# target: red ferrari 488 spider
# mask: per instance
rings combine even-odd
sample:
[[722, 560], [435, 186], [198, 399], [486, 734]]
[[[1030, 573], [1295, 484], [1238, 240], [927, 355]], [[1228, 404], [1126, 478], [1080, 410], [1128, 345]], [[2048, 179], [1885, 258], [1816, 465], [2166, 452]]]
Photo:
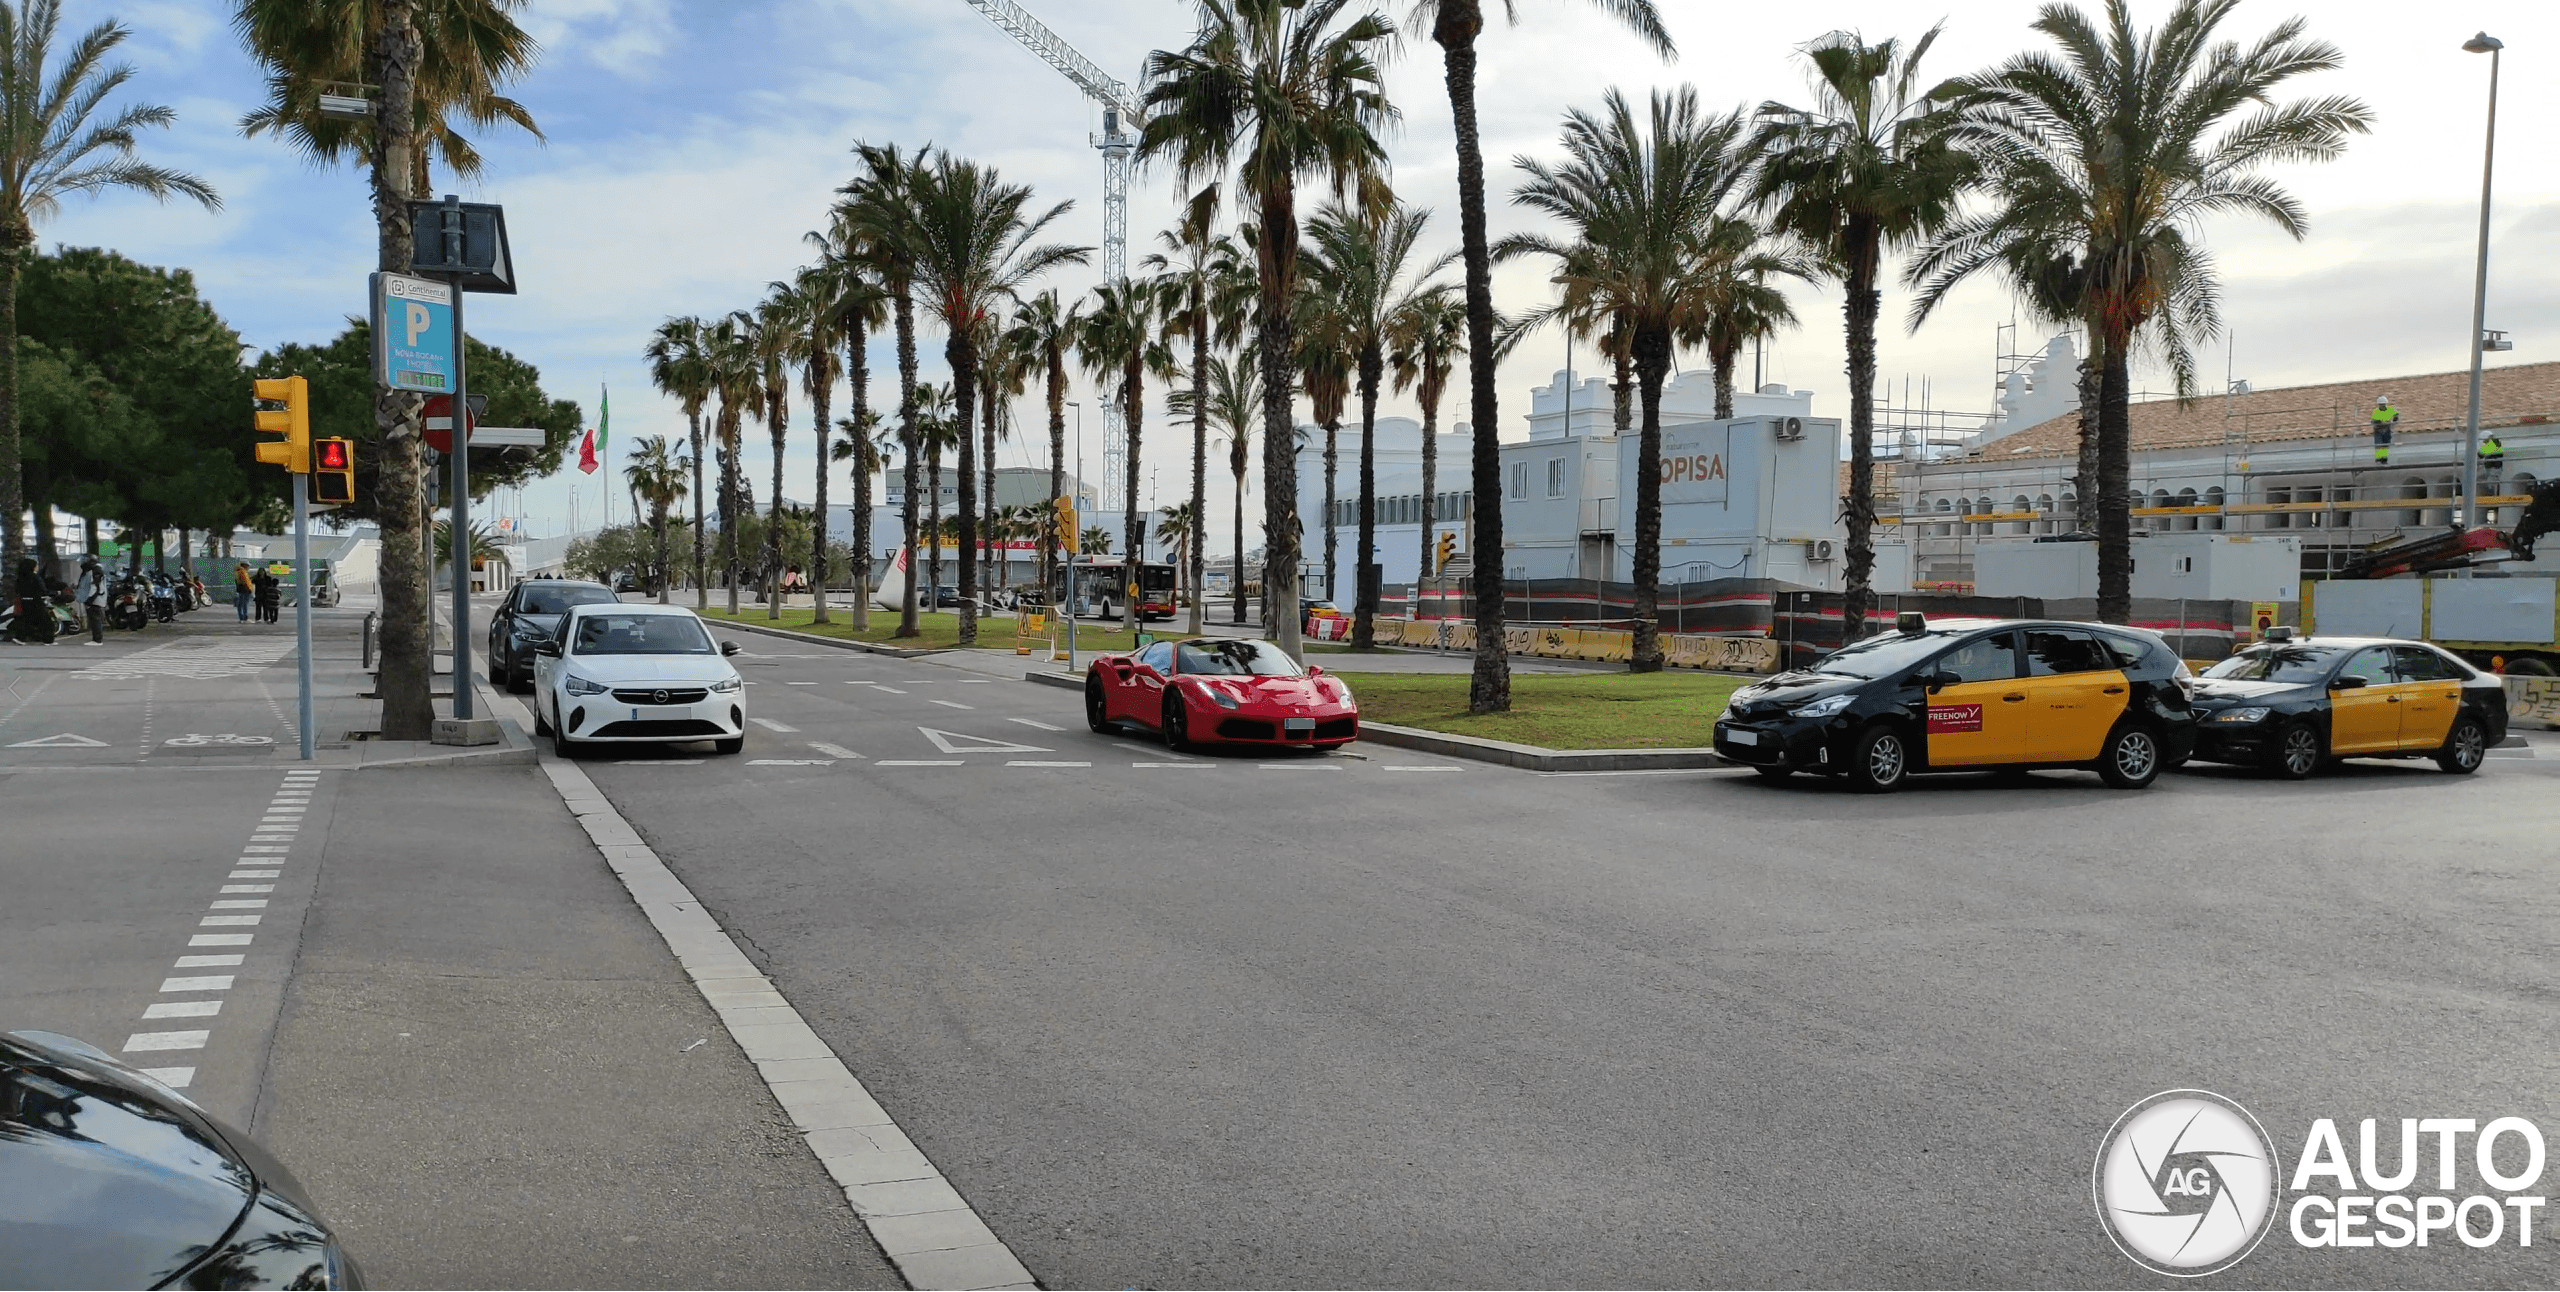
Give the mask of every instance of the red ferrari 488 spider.
[[1160, 641], [1131, 654], [1102, 655], [1091, 664], [1085, 689], [1088, 724], [1098, 733], [1126, 721], [1154, 729], [1170, 747], [1213, 743], [1331, 749], [1358, 738], [1358, 708], [1345, 683], [1315, 667], [1303, 667], [1271, 643], [1258, 640], [1205, 638], [1180, 642]]

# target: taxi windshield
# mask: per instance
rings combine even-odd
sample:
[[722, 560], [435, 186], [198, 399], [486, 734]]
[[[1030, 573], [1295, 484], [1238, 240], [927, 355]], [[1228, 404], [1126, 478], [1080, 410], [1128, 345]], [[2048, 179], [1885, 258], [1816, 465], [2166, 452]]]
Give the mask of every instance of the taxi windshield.
[[1882, 678], [1912, 668], [1946, 646], [1948, 638], [1942, 634], [1905, 635], [1887, 634], [1869, 638], [1842, 648], [1812, 665], [1810, 671], [1866, 679]]
[[2202, 675], [2206, 678], [2307, 684], [2324, 680], [2344, 650], [2338, 647], [2301, 644], [2251, 649], [2216, 663]]

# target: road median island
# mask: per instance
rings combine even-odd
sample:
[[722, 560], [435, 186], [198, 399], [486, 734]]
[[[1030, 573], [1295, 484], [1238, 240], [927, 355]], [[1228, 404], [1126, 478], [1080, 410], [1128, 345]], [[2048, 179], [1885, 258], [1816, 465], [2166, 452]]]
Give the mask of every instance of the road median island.
[[[844, 648], [909, 658], [962, 648], [957, 615], [934, 611], [918, 615], [918, 636], [904, 638], [893, 637], [898, 621], [895, 612], [873, 611], [871, 628], [856, 632], [843, 608], [832, 607], [830, 623], [813, 624], [810, 610], [785, 607], [778, 619], [768, 619], [762, 607], [742, 608], [735, 617], [720, 607], [699, 611], [707, 623], [761, 634], [815, 641]], [[977, 650], [1013, 652], [1020, 645], [1032, 645], [1035, 656], [1046, 653], [1051, 634], [1018, 639], [1014, 617], [989, 615], [980, 617]], [[1127, 628], [1078, 624], [1077, 645], [1081, 651], [1127, 651], [1133, 649]], [[1163, 625], [1150, 625], [1145, 630], [1156, 639], [1182, 639], [1190, 635]]]
[[1377, 723], [1556, 751], [1691, 749], [1711, 743], [1713, 722], [1735, 689], [1757, 679], [1727, 674], [1590, 672], [1513, 675], [1510, 712], [1479, 715], [1467, 712], [1469, 674], [1374, 673], [1334, 668], [1357, 696], [1364, 726]]

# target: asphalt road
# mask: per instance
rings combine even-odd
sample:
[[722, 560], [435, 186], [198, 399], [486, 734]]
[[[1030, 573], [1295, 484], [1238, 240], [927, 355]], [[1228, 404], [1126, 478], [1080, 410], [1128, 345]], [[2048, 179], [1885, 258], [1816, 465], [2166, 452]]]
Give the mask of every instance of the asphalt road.
[[[2089, 1171], [2102, 1133], [2136, 1099], [2175, 1086], [2217, 1090], [2252, 1109], [2290, 1163], [2314, 1120], [2504, 1115], [2558, 1125], [2546, 1076], [2560, 1033], [2560, 979], [2551, 960], [2560, 764], [2510, 750], [2468, 780], [2419, 764], [2365, 764], [2301, 785], [2200, 768], [2126, 794], [2074, 773], [1940, 779], [1887, 799], [1727, 772], [1550, 777], [1378, 748], [1355, 757], [1170, 756], [1143, 737], [1086, 733], [1078, 695], [954, 669], [740, 635], [753, 731], [744, 756], [639, 749], [590, 758], [588, 773], [1048, 1286], [2169, 1285], [2125, 1261], [2094, 1220]], [[2551, 1285], [2551, 1246], [2311, 1251], [2279, 1232], [2217, 1285]]]

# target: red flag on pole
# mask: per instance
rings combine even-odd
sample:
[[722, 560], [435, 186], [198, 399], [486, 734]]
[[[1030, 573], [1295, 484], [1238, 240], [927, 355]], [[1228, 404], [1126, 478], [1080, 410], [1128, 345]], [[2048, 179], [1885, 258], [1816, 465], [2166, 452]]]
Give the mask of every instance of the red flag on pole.
[[587, 428], [580, 443], [578, 467], [583, 473], [592, 474], [601, 466], [594, 428]]

